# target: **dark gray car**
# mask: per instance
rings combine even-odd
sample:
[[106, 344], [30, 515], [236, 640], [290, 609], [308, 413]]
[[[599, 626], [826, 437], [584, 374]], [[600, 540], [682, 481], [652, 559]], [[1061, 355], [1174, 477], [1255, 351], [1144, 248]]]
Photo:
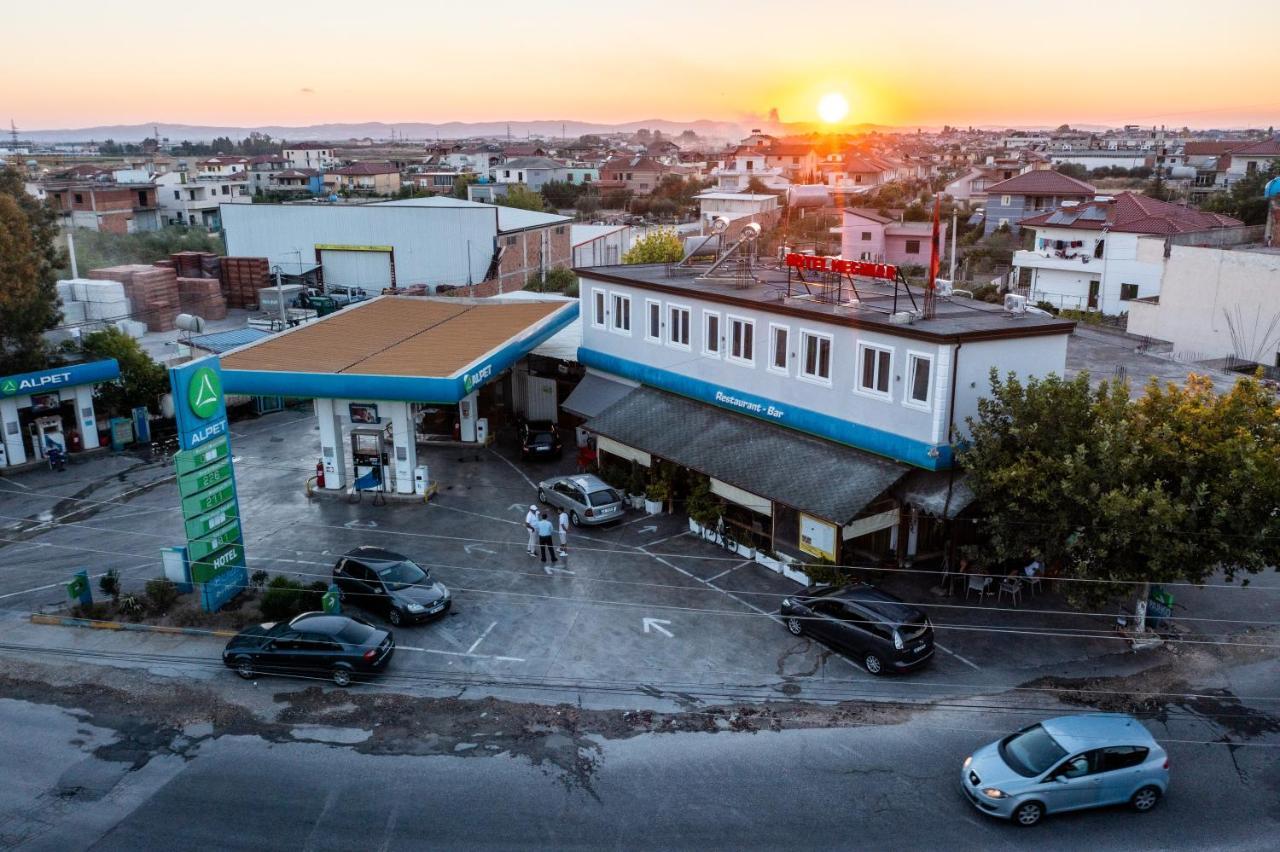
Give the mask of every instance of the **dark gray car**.
[[624, 506], [621, 495], [601, 479], [591, 474], [554, 477], [540, 482], [538, 488], [538, 499], [545, 504], [564, 509], [568, 513], [571, 524], [575, 526], [604, 524], [618, 520], [624, 515]]
[[401, 554], [380, 548], [365, 546], [349, 551], [335, 565], [333, 579], [339, 590], [343, 602], [383, 614], [394, 625], [437, 618], [447, 613], [451, 606], [451, 595], [444, 585], [432, 580], [429, 572]]

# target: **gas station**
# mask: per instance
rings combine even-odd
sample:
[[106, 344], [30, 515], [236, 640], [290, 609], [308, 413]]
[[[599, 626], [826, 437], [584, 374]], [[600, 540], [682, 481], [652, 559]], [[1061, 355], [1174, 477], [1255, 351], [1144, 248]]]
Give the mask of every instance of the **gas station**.
[[220, 357], [222, 382], [227, 393], [312, 399], [319, 426], [322, 457], [317, 468], [317, 486], [322, 492], [379, 491], [403, 495], [425, 495], [430, 487], [429, 471], [418, 460], [418, 444], [488, 445], [500, 421], [512, 416], [534, 417], [526, 402], [528, 385], [540, 381], [518, 370], [518, 364], [539, 345], [571, 323], [578, 315], [578, 300], [503, 301], [484, 299], [382, 296], [257, 342], [226, 352]]
[[0, 430], [4, 434], [0, 446], [0, 470], [46, 459], [49, 452], [55, 449], [63, 453], [95, 449], [100, 446], [98, 422], [93, 403], [93, 389], [96, 384], [118, 378], [120, 374], [118, 363], [113, 358], [99, 361], [61, 366], [45, 370], [0, 377]]

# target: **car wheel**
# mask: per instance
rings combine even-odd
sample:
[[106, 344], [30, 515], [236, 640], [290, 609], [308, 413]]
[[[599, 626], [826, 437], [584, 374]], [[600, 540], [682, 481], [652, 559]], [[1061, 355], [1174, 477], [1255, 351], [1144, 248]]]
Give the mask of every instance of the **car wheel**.
[[251, 659], [247, 657], [241, 657], [236, 660], [235, 671], [242, 679], [250, 680], [254, 678], [256, 673], [253, 667]]
[[1132, 807], [1140, 813], [1144, 813], [1154, 808], [1161, 798], [1160, 788], [1150, 785], [1139, 789], [1132, 797], [1130, 801]]
[[570, 511], [569, 515], [570, 519], [571, 525], [575, 527], [581, 526], [579, 517], [576, 511]]
[[801, 636], [803, 632], [803, 625], [799, 618], [793, 616], [786, 619], [786, 627], [790, 633], [796, 636]]
[[1044, 814], [1044, 806], [1040, 803], [1036, 801], [1028, 801], [1019, 805], [1013, 812], [1013, 821], [1018, 825], [1024, 827], [1030, 827], [1039, 823]]
[[865, 655], [864, 660], [864, 666], [869, 673], [878, 676], [884, 674], [883, 661], [874, 653]]
[[388, 621], [394, 626], [400, 626], [402, 622], [402, 615], [399, 609], [393, 606], [388, 613]]
[[547, 504], [547, 499], [546, 494], [544, 490], [540, 488], [537, 493], [537, 497], [540, 503]]
[[350, 670], [342, 667], [335, 667], [332, 671], [331, 675], [333, 682], [336, 686], [345, 688], [351, 684], [352, 678]]

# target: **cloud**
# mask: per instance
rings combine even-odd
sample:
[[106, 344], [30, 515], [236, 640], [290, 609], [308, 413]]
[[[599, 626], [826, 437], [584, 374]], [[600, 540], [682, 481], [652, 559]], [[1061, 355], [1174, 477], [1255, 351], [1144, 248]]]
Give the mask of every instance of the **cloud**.
[[303, 87], [298, 91], [302, 94], [310, 95], [315, 93], [315, 89], [308, 87]]

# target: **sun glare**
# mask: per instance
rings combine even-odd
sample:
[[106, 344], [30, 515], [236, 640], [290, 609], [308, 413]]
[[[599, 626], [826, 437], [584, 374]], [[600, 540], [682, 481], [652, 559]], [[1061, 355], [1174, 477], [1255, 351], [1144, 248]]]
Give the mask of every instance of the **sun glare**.
[[822, 96], [818, 103], [817, 111], [823, 122], [830, 124], [838, 123], [846, 117], [849, 111], [849, 106], [847, 100], [841, 93], [831, 92]]

